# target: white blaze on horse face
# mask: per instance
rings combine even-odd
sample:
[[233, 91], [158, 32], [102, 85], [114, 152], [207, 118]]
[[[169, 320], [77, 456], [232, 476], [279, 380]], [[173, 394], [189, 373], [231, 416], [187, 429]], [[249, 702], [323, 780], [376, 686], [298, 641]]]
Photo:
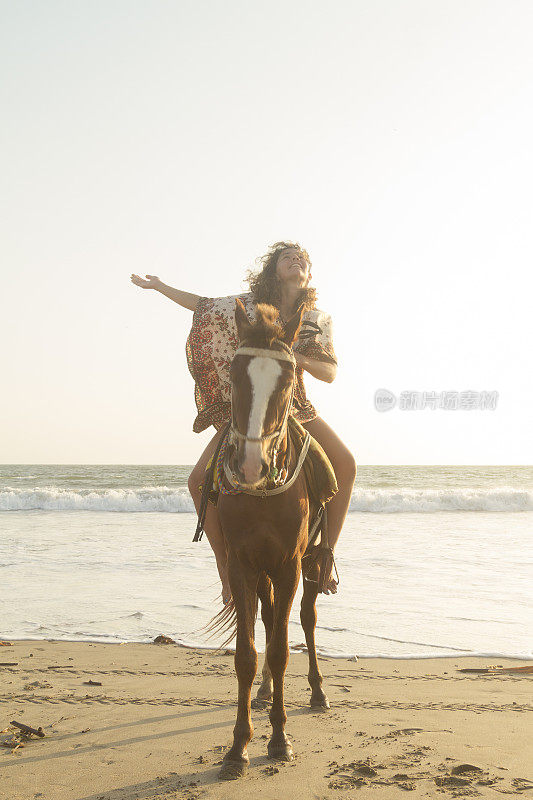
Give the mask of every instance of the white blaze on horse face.
[[[252, 358], [247, 368], [252, 390], [250, 414], [248, 425], [247, 437], [260, 438], [263, 432], [263, 426], [269, 401], [275, 389], [282, 371], [280, 364], [275, 359], [258, 357]], [[248, 484], [252, 485], [259, 482], [262, 464], [262, 442], [245, 442], [244, 459], [241, 468]]]

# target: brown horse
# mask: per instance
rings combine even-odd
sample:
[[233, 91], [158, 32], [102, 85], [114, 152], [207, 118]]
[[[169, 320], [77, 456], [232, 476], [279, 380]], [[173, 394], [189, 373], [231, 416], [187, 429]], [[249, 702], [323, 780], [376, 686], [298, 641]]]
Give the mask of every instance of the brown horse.
[[[254, 629], [259, 597], [267, 642], [265, 666], [258, 699], [272, 702], [270, 716], [272, 735], [268, 745], [268, 756], [288, 761], [294, 757], [291, 744], [285, 732], [284, 677], [288, 661], [288, 619], [301, 573], [302, 559], [307, 546], [311, 504], [299, 454], [291, 448], [287, 433], [287, 420], [293, 397], [295, 362], [291, 346], [297, 338], [302, 321], [303, 307], [281, 328], [275, 324], [277, 313], [271, 306], [257, 305], [257, 324], [251, 324], [241, 303], [237, 300], [235, 316], [240, 343], [231, 366], [232, 394], [232, 419], [224, 465], [226, 490], [241, 489], [239, 494], [221, 493], [218, 502], [219, 516], [227, 547], [229, 579], [233, 598], [230, 605], [216, 618], [236, 627], [235, 667], [238, 680], [238, 710], [232, 746], [225, 756], [219, 776], [222, 780], [237, 778], [245, 774], [248, 763], [247, 746], [253, 734], [251, 715], [251, 690], [257, 669], [257, 653], [254, 643]], [[300, 615], [309, 655], [308, 679], [312, 690], [310, 703], [312, 707], [330, 708], [324, 691], [315, 649], [316, 601], [320, 568], [316, 560], [308, 559]], [[276, 490], [264, 490], [268, 479], [279, 484]]]

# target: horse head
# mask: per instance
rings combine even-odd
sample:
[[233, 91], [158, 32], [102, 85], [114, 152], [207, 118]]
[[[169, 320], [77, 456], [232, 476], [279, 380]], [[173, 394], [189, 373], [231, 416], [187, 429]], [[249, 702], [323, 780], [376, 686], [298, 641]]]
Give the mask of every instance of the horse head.
[[277, 323], [278, 310], [264, 303], [256, 306], [256, 322], [252, 325], [241, 302], [238, 298], [236, 302], [235, 318], [239, 339], [239, 345], [232, 362], [230, 371], [232, 414], [230, 440], [233, 450], [231, 457], [231, 469], [239, 485], [245, 488], [262, 488], [277, 469], [276, 460], [279, 452], [283, 452], [287, 436], [287, 420], [292, 405], [296, 364], [292, 348], [301, 326], [304, 310], [303, 304], [282, 328]]

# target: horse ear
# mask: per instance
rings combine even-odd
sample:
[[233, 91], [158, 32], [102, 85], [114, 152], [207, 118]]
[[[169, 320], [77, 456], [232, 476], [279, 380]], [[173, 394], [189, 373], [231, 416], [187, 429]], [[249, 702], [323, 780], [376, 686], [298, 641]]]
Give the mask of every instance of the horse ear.
[[252, 327], [244, 306], [240, 299], [236, 298], [235, 318], [239, 339], [241, 341], [247, 337]]
[[284, 327], [284, 332], [282, 338], [283, 341], [290, 346], [295, 342], [298, 336], [305, 310], [304, 304], [302, 304], [297, 311], [287, 322]]

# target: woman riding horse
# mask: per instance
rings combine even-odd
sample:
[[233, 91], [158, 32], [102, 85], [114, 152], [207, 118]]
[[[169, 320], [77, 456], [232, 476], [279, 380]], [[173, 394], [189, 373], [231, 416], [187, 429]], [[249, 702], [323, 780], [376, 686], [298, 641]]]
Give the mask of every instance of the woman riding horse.
[[[180, 305], [194, 312], [191, 332], [187, 341], [187, 358], [190, 371], [195, 381], [195, 399], [199, 412], [192, 429], [198, 433], [212, 425], [217, 431], [205, 449], [189, 477], [189, 487], [197, 512], [201, 501], [200, 486], [204, 478], [205, 470], [231, 414], [231, 397], [230, 366], [238, 344], [238, 336], [234, 318], [236, 296], [241, 300], [252, 321], [257, 303], [266, 303], [278, 309], [278, 322], [283, 326], [303, 304], [305, 309], [299, 338], [293, 345], [296, 368], [295, 389], [291, 413], [322, 446], [333, 466], [338, 484], [338, 492], [328, 504], [328, 529], [330, 547], [334, 549], [347, 513], [356, 473], [355, 458], [338, 436], [318, 414], [306, 396], [302, 371], [306, 371], [318, 379], [330, 383], [335, 379], [337, 362], [331, 339], [331, 318], [316, 308], [316, 290], [309, 285], [311, 278], [311, 263], [308, 253], [297, 243], [282, 241], [273, 245], [261, 259], [262, 269], [248, 273], [249, 293], [221, 298], [203, 297], [170, 287], [153, 275], [146, 275], [146, 280], [133, 273], [130, 280], [141, 288], [154, 289]], [[205, 532], [215, 555], [222, 586], [222, 596], [224, 604], [230, 600], [226, 547], [216, 507], [209, 504], [204, 525]], [[324, 593], [336, 593], [338, 584], [331, 575], [324, 585]]]

